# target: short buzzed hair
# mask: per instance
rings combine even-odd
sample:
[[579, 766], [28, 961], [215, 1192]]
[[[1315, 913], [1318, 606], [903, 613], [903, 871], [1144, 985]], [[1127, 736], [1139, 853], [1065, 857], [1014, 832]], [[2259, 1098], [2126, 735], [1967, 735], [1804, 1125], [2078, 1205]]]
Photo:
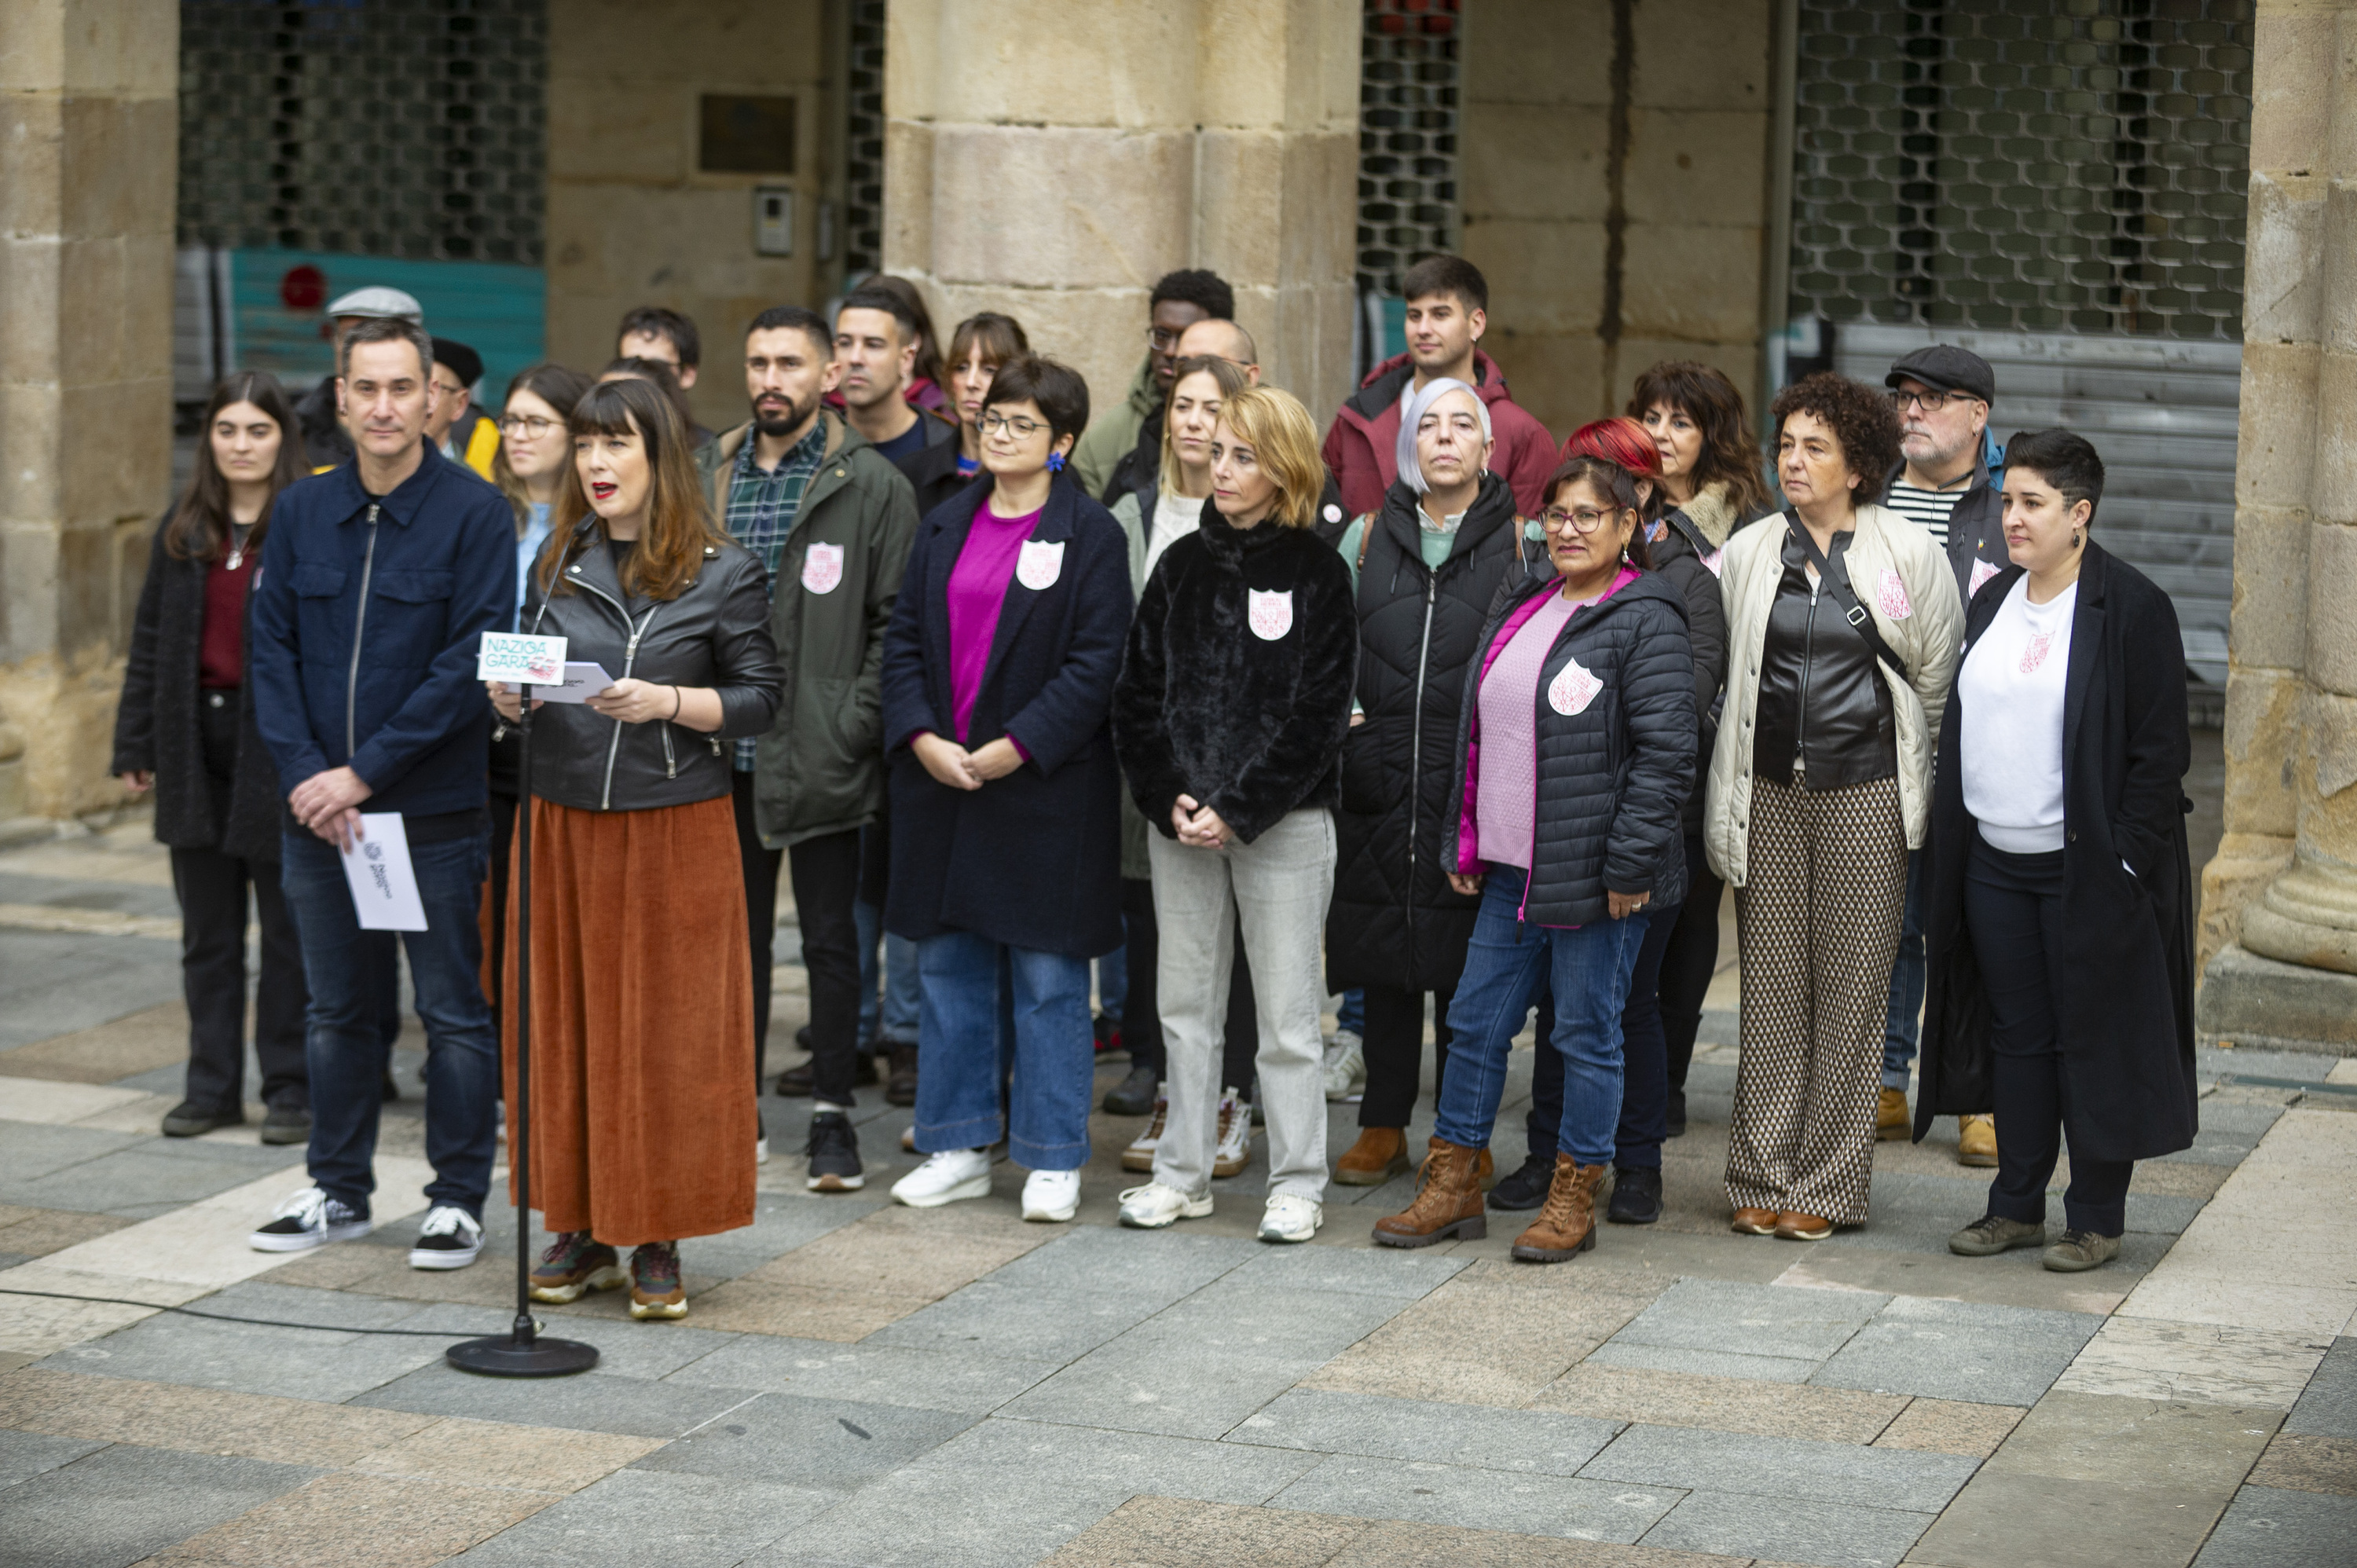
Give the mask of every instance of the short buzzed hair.
[[436, 361], [432, 338], [418, 322], [400, 317], [369, 317], [361, 320], [344, 335], [338, 348], [338, 376], [348, 376], [351, 350], [357, 344], [381, 342], [406, 342], [414, 348], [419, 357], [421, 380], [429, 380]]
[[1258, 364], [1256, 346], [1250, 335], [1237, 323], [1231, 319], [1208, 318], [1189, 326], [1181, 335], [1182, 338], [1204, 328], [1213, 328], [1222, 331], [1225, 336], [1224, 347], [1226, 350], [1220, 357], [1240, 366]]
[[756, 332], [786, 328], [797, 329], [808, 336], [819, 347], [821, 359], [833, 360], [834, 351], [834, 335], [825, 319], [815, 312], [798, 306], [780, 306], [768, 308], [756, 317], [748, 328], [748, 337]]

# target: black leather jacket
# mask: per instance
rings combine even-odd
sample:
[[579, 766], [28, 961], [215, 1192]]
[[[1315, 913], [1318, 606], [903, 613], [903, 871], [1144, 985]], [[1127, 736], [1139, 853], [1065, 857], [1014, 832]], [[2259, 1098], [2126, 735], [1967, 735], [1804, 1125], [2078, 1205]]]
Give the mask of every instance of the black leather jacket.
[[[1813, 591], [1806, 571], [1807, 554], [1786, 524], [1772, 519], [1770, 525], [1787, 529], [1781, 553], [1783, 571], [1767, 624], [1761, 657], [1755, 755], [1758, 777], [1826, 791], [1897, 775], [1896, 732], [1891, 696], [1867, 640], [1846, 622], [1830, 594]], [[1832, 559], [1845, 555], [1850, 533], [1835, 535]]]
[[642, 810], [698, 802], [731, 793], [731, 739], [766, 733], [780, 705], [782, 676], [770, 628], [770, 605], [762, 565], [733, 542], [706, 546], [706, 564], [674, 600], [660, 601], [623, 595], [603, 532], [593, 527], [572, 541], [564, 575], [572, 590], [544, 596], [535, 564], [522, 622], [526, 632], [567, 638], [567, 661], [597, 663], [616, 680], [630, 677], [666, 685], [716, 688], [725, 717], [720, 731], [709, 735], [661, 720], [630, 724], [600, 716], [583, 703], [547, 703], [533, 714], [532, 793], [566, 806], [593, 811]]

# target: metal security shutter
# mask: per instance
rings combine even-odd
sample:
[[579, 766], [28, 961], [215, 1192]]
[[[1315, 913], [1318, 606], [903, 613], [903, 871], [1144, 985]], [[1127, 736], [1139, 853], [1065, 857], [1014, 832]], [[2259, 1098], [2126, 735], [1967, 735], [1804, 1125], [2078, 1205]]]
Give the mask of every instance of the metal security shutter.
[[[844, 275], [873, 272], [882, 266], [882, 244], [885, 112], [883, 99], [887, 27], [886, 0], [850, 0], [845, 65]], [[822, 240], [819, 260], [831, 260], [826, 244]]]
[[2013, 334], [1883, 326], [1854, 326], [1837, 333], [1835, 363], [1840, 372], [1878, 386], [1897, 357], [1932, 341], [1952, 342], [1981, 355], [1995, 371], [1998, 396], [1991, 413], [1991, 432], [2001, 444], [2017, 430], [2065, 426], [2092, 441], [2106, 464], [2106, 487], [2095, 530], [2105, 547], [2141, 569], [2173, 597], [2192, 673], [2213, 687], [2224, 684], [2233, 585], [2232, 557], [2240, 344], [2123, 336]]

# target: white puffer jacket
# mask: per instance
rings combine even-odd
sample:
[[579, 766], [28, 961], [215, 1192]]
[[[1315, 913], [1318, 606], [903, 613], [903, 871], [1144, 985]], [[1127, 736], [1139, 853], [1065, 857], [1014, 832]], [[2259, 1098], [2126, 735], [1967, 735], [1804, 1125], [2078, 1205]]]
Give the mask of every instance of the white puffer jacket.
[[[1902, 818], [1909, 848], [1921, 848], [1928, 830], [1932, 747], [1961, 654], [1964, 609], [1947, 558], [1927, 531], [1883, 506], [1859, 506], [1855, 532], [1844, 557], [1851, 585], [1884, 639], [1910, 671], [1905, 682], [1877, 663], [1892, 693]], [[1765, 630], [1781, 578], [1787, 515], [1780, 511], [1738, 531], [1726, 545], [1720, 568], [1729, 643], [1725, 705], [1707, 776], [1704, 832], [1707, 856], [1714, 870], [1733, 886], [1746, 885], [1756, 710]], [[1886, 574], [1895, 574], [1899, 593], [1891, 593]]]

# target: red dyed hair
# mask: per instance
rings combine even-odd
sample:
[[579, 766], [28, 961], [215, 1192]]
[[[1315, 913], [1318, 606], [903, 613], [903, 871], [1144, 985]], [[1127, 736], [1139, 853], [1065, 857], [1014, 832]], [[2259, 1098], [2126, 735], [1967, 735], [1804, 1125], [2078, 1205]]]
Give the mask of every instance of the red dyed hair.
[[1628, 470], [1632, 476], [1659, 479], [1662, 473], [1660, 450], [1652, 435], [1635, 419], [1622, 415], [1592, 422], [1579, 428], [1566, 440], [1561, 455], [1564, 459], [1583, 456], [1598, 457]]

